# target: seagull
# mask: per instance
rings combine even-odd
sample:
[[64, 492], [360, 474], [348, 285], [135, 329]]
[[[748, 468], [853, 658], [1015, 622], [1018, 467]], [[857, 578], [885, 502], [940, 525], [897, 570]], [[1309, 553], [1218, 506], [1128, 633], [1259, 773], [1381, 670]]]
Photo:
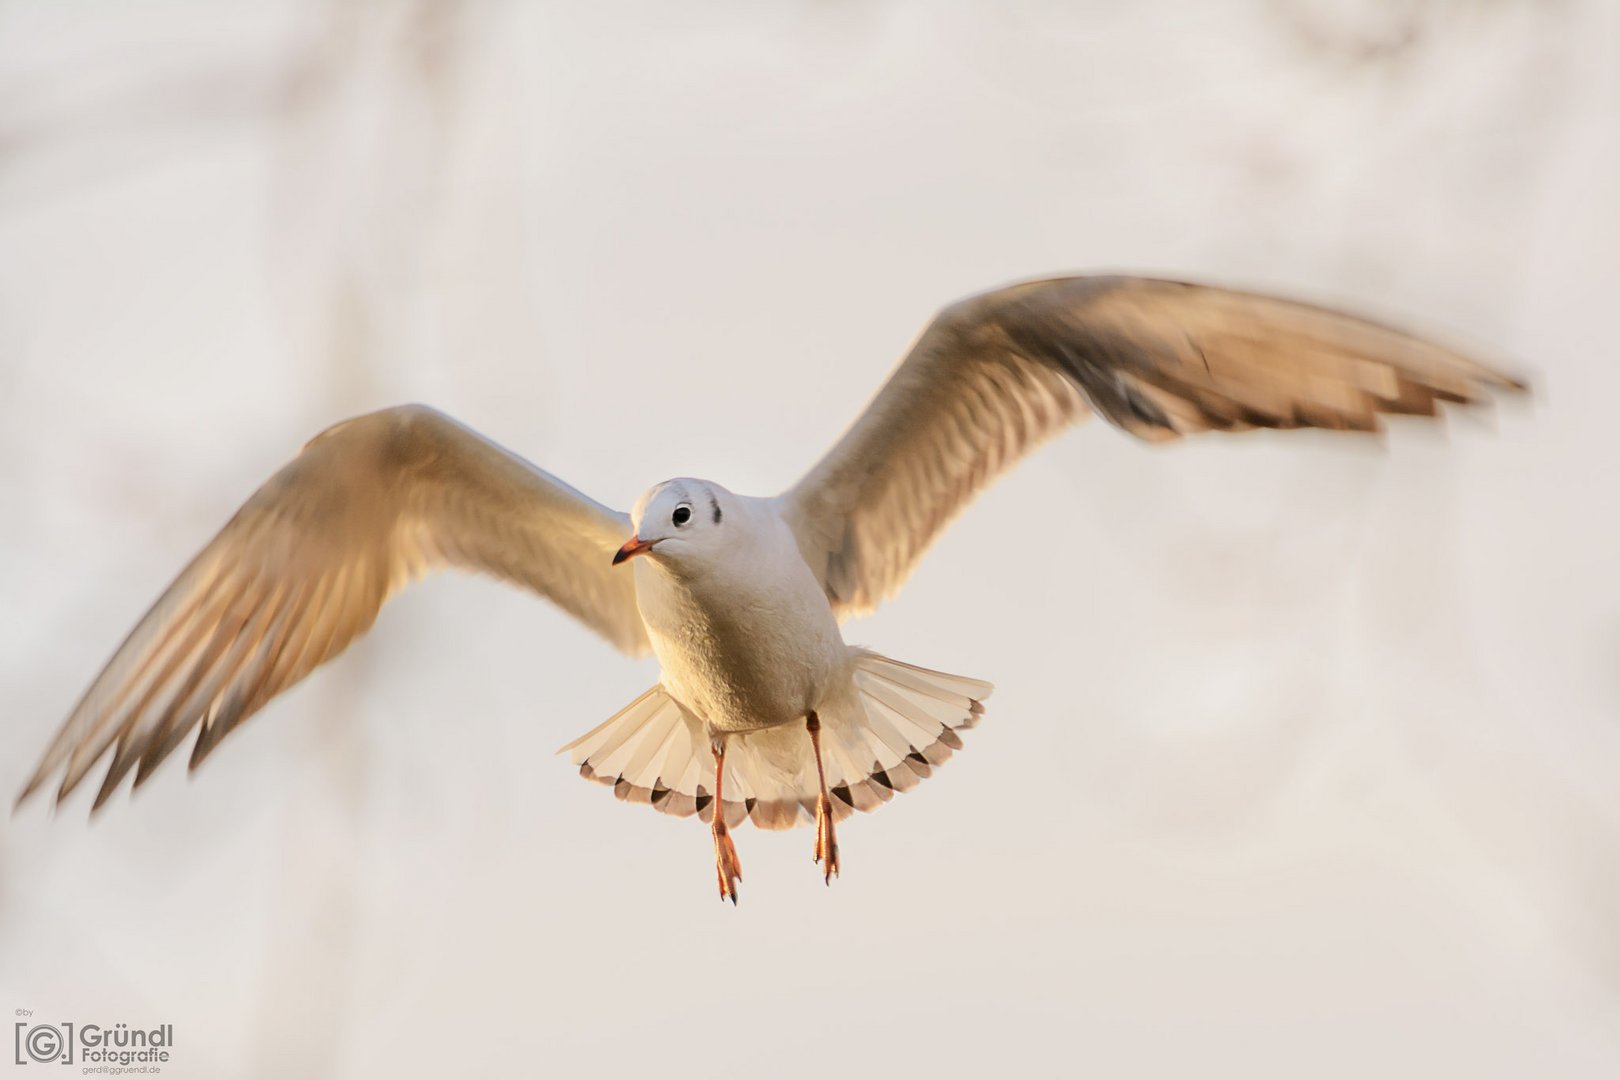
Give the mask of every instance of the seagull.
[[619, 799], [710, 824], [720, 898], [736, 903], [742, 870], [730, 831], [747, 821], [769, 830], [814, 825], [814, 857], [827, 884], [840, 871], [836, 825], [857, 810], [869, 812], [934, 774], [981, 716], [991, 683], [916, 666], [846, 643], [840, 625], [894, 595], [943, 528], [991, 481], [1049, 436], [1092, 413], [1151, 443], [1205, 431], [1313, 428], [1376, 433], [1382, 413], [1435, 417], [1440, 403], [1470, 403], [1526, 385], [1454, 350], [1357, 317], [1273, 296], [1144, 277], [1084, 275], [1020, 283], [956, 302], [937, 315], [855, 423], [795, 487], [771, 498], [739, 495], [712, 481], [679, 477], [650, 487], [627, 515], [604, 506], [440, 412], [418, 404], [389, 408], [330, 426], [254, 493], [142, 618], [73, 709], [18, 799], [19, 805], [59, 771], [58, 807], [101, 759], [111, 756], [92, 809], [99, 809], [133, 769], [135, 789], [193, 732], [192, 770], [239, 724], [369, 630], [386, 599], [429, 570], [450, 567], [492, 575], [547, 597], [627, 655], [655, 654], [660, 680], [606, 722], [563, 747], [584, 777], [610, 786]]

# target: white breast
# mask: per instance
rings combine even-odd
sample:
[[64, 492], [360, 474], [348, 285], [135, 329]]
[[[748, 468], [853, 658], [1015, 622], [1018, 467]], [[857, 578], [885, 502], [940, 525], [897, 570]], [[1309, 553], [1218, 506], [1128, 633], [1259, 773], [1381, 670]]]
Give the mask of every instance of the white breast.
[[678, 564], [669, 560], [639, 559], [636, 568], [637, 600], [668, 691], [717, 732], [741, 732], [796, 722], [817, 706], [840, 679], [849, 680], [849, 655], [824, 593], [805, 563], [791, 534], [765, 500], [752, 500], [747, 514], [728, 514], [725, 551], [696, 565]]

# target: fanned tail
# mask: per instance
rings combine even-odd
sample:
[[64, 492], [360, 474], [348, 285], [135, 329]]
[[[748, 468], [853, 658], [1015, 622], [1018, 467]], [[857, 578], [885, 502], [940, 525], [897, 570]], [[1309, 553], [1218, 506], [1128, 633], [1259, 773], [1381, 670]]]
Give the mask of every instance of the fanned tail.
[[[820, 709], [822, 757], [835, 818], [842, 820], [856, 810], [871, 811], [927, 778], [963, 744], [957, 732], [976, 725], [992, 684], [906, 664], [865, 650], [852, 649], [853, 669], [850, 692]], [[585, 778], [611, 786], [620, 800], [646, 804], [667, 814], [713, 819], [713, 761], [704, 724], [656, 685], [610, 719], [565, 747]], [[802, 723], [727, 736], [724, 818], [729, 826], [749, 820], [762, 829], [783, 829], [813, 822], [819, 784], [809, 737]]]

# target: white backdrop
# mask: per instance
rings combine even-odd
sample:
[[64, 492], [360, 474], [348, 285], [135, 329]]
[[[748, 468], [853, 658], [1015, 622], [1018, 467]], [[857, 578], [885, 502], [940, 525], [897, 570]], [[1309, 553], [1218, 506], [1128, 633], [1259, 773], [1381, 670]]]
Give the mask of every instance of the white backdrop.
[[737, 835], [747, 877], [740, 909], [717, 903], [707, 830], [618, 803], [551, 754], [655, 679], [529, 596], [472, 578], [439, 577], [390, 604], [372, 635], [235, 734], [190, 783], [177, 763], [87, 824], [88, 792], [54, 815], [33, 804], [0, 824], [0, 1007], [60, 1021], [175, 1025], [170, 1076], [745, 1075], [1056, 1073], [1270, 1077], [1613, 1075], [1620, 1066], [1620, 705], [1613, 315], [1620, 267], [1620, 7], [1607, 0], [1267, 0], [1126, 4], [56, 4], [0, 4], [0, 789], [16, 791], [76, 696], [149, 602], [263, 478], [330, 421], [401, 400], [432, 402], [614, 506], [679, 473], [762, 494], [790, 484], [853, 416], [935, 307], [1022, 275], [1119, 267], [1245, 284], [1348, 305], [1495, 351], [1535, 377], [1536, 402], [1434, 431], [1399, 423], [1382, 446], [1313, 433], [1214, 438], [1153, 450], [1093, 422], [1049, 445], [981, 500], [940, 543], [901, 597], [850, 635], [897, 657], [996, 681], [988, 717], [938, 779], [842, 831], [844, 879], [823, 889], [805, 833]]

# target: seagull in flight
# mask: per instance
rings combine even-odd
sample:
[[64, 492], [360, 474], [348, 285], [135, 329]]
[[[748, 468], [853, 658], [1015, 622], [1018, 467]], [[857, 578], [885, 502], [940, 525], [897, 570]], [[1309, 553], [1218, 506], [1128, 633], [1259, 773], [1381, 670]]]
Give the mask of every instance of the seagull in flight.
[[192, 770], [241, 722], [365, 633], [389, 597], [424, 572], [448, 566], [493, 575], [547, 597], [626, 654], [656, 654], [660, 680], [614, 716], [564, 747], [583, 776], [609, 786], [620, 799], [710, 824], [720, 898], [736, 901], [742, 872], [730, 831], [746, 821], [767, 829], [814, 825], [814, 856], [827, 883], [840, 871], [836, 825], [856, 810], [870, 811], [932, 775], [981, 716], [990, 683], [912, 665], [845, 642], [840, 624], [893, 596], [939, 533], [982, 488], [1047, 437], [1092, 413], [1145, 440], [1161, 443], [1194, 432], [1308, 428], [1377, 432], [1381, 414], [1436, 415], [1440, 403], [1471, 403], [1524, 384], [1448, 348], [1336, 311], [1264, 295], [1142, 277], [1076, 276], [1018, 284], [960, 301], [937, 315], [852, 427], [792, 489], [769, 498], [736, 494], [715, 482], [681, 477], [652, 486], [627, 515], [603, 505], [434, 409], [409, 404], [345, 420], [319, 434], [252, 496], [138, 623], [70, 714], [19, 797], [19, 804], [59, 771], [58, 806], [110, 755], [93, 807], [99, 808], [133, 769], [136, 788], [193, 732]]

